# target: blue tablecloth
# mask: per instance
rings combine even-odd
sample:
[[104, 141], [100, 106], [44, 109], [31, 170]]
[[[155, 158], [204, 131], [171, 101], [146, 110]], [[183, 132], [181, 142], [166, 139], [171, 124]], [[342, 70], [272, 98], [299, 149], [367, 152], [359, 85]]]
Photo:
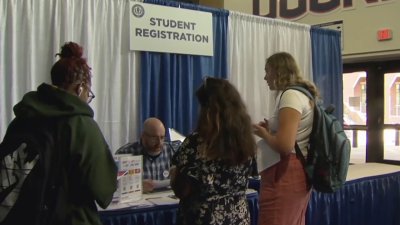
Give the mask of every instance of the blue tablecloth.
[[[175, 204], [173, 205], [166, 205], [154, 206], [143, 208], [128, 208], [108, 211], [108, 210], [99, 212], [101, 220], [104, 225], [176, 225], [178, 206], [179, 205]], [[251, 218], [251, 225], [257, 225], [258, 217], [258, 192], [255, 192], [247, 194]]]
[[[400, 225], [400, 172], [396, 172], [386, 174], [370, 176], [357, 179], [346, 182], [342, 188], [334, 193], [323, 193], [312, 191], [312, 192], [306, 215], [306, 224], [309, 225]], [[259, 191], [260, 179], [251, 179], [248, 187]]]
[[362, 178], [357, 180], [353, 180], [348, 182], [340, 189], [336, 192], [331, 194], [321, 193], [313, 191], [308, 208], [306, 217], [307, 225], [396, 225], [400, 225], [400, 172], [394, 173]]

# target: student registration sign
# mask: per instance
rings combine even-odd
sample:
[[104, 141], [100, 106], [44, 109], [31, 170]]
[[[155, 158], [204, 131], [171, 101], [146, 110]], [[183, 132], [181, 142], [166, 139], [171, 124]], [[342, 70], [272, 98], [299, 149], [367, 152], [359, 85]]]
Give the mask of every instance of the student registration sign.
[[130, 50], [162, 52], [212, 56], [213, 52], [212, 13], [203, 12], [192, 10], [141, 3], [131, 0], [130, 5]]

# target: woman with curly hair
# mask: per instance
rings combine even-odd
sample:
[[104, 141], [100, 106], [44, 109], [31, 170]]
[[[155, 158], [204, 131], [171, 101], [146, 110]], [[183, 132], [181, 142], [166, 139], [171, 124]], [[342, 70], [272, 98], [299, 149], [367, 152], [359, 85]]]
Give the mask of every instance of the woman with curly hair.
[[[93, 119], [94, 113], [88, 103], [95, 97], [91, 89], [91, 73], [86, 61], [82, 56], [84, 48], [73, 42], [69, 42], [62, 45], [61, 52], [57, 54], [60, 58], [53, 66], [51, 70], [52, 85], [45, 83], [41, 84], [37, 89], [24, 95], [23, 99], [14, 107], [15, 118], [9, 126], [3, 141], [0, 146], [2, 152], [10, 148], [15, 149], [19, 146], [25, 146], [17, 152], [18, 156], [11, 159], [16, 167], [13, 171], [23, 171], [25, 176], [12, 178], [20, 182], [12, 195], [13, 199], [7, 199], [2, 204], [2, 212], [5, 217], [1, 224], [21, 224], [98, 225], [102, 224], [98, 215], [96, 203], [103, 208], [107, 207], [111, 201], [116, 188], [117, 168], [109, 148], [97, 124]], [[22, 165], [20, 159], [25, 159]]]
[[180, 198], [178, 224], [213, 225], [250, 225], [250, 217], [247, 203], [246, 194], [248, 179], [252, 172], [252, 165], [255, 156], [256, 146], [252, 131], [251, 121], [240, 95], [234, 86], [226, 80], [208, 77], [195, 93], [200, 104], [200, 113], [196, 130], [186, 138], [172, 160], [172, 165], [176, 168], [172, 171], [171, 184], [176, 196]]

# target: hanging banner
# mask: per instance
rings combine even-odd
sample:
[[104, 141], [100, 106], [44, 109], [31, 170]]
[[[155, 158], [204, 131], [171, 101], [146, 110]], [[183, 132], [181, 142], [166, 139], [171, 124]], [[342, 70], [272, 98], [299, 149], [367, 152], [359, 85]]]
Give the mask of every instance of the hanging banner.
[[174, 53], [213, 56], [212, 14], [210, 13], [184, 9], [180, 8], [162, 6], [137, 2], [138, 1], [130, 0], [130, 50], [146, 51]]

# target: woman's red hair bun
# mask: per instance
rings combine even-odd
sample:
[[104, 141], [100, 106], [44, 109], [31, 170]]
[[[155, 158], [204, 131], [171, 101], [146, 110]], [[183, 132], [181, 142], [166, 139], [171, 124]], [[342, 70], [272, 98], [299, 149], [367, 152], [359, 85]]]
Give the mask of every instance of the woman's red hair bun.
[[61, 53], [56, 54], [58, 55], [62, 58], [66, 58], [73, 57], [81, 58], [83, 54], [83, 48], [79, 45], [76, 43], [72, 42], [68, 42], [63, 45], [61, 49]]

